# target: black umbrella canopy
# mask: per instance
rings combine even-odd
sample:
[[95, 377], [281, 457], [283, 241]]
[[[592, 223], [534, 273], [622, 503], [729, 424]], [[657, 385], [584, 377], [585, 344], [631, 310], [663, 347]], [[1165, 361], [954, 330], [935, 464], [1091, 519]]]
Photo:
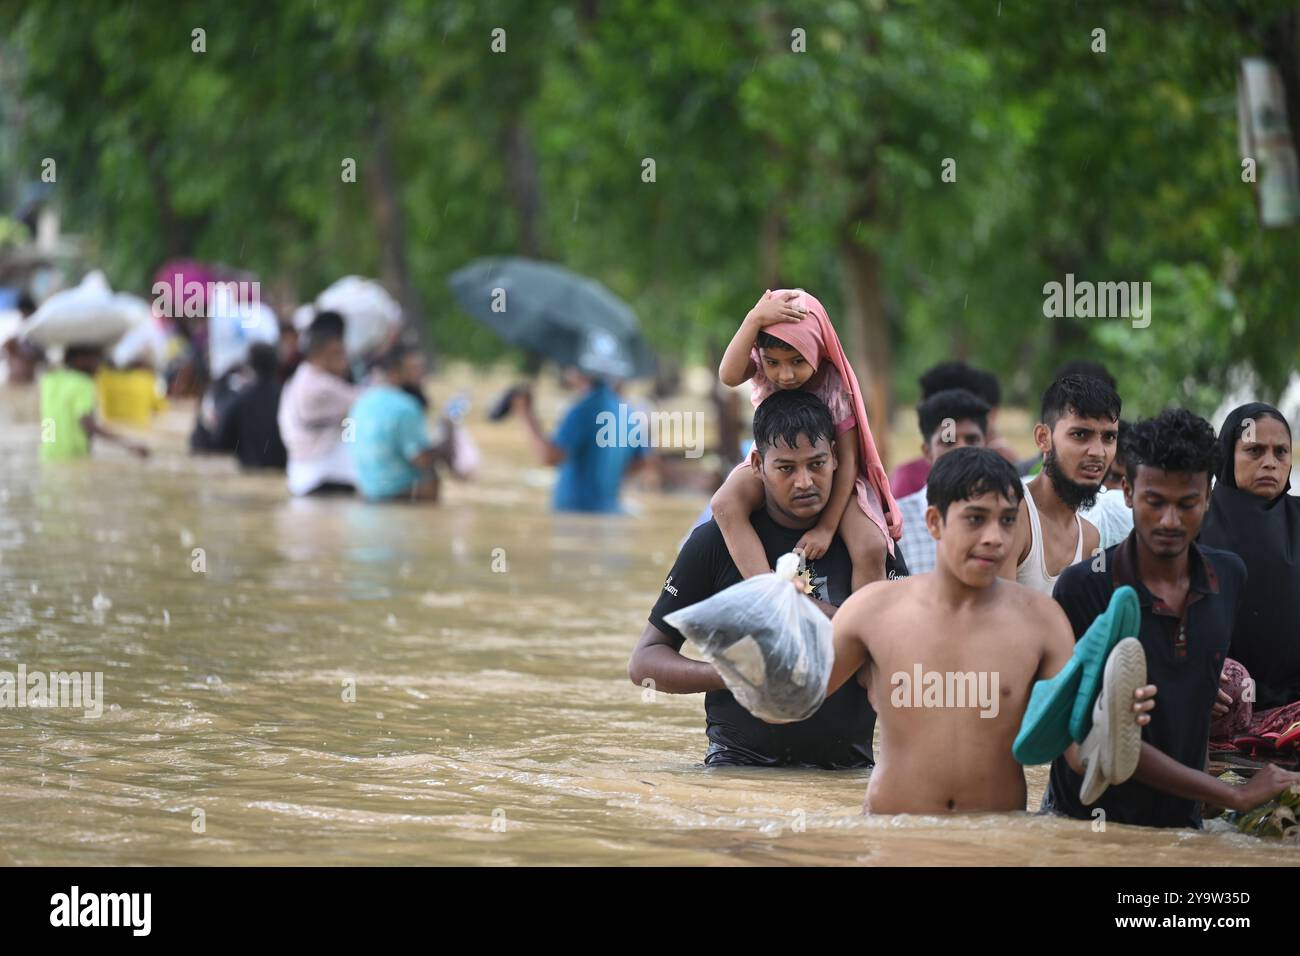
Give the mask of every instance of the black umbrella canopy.
[[653, 374], [655, 361], [641, 335], [633, 309], [598, 282], [554, 264], [517, 257], [490, 257], [476, 260], [450, 276], [449, 284], [461, 307], [509, 343], [563, 365], [574, 366], [590, 374], [624, 379]]

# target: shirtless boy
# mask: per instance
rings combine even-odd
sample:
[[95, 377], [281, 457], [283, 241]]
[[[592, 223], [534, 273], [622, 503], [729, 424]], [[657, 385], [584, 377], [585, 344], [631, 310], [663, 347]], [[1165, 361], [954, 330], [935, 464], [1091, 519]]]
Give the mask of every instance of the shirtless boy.
[[[998, 576], [1014, 543], [1023, 487], [1013, 465], [989, 449], [959, 448], [935, 463], [928, 480], [926, 528], [938, 543], [935, 571], [899, 581], [874, 583], [851, 595], [834, 618], [835, 663], [826, 693], [831, 694], [865, 665], [869, 670], [869, 694], [881, 728], [880, 748], [867, 792], [866, 809], [874, 814], [1024, 811], [1028, 795], [1022, 767], [1011, 753], [1034, 681], [1051, 677], [1064, 667], [1074, 650], [1074, 634], [1062, 609], [1049, 597]], [[1137, 723], [1148, 724], [1156, 688], [1149, 685], [1134, 694]], [[1076, 744], [1065, 755], [1072, 768], [1082, 768]], [[919, 667], [925, 690], [914, 688]], [[942, 682], [942, 692], [933, 692], [935, 679]]]

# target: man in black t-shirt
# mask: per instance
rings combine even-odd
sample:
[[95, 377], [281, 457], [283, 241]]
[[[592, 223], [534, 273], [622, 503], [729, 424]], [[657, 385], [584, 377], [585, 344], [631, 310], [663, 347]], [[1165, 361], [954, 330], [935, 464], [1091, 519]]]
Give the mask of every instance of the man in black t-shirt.
[[[683, 546], [628, 663], [632, 682], [667, 693], [704, 693], [709, 746], [704, 760], [708, 765], [813, 766], [835, 769], [871, 766], [875, 717], [861, 681], [849, 680], [806, 721], [771, 725], [749, 714], [730, 693], [713, 665], [681, 656], [682, 635], [663, 620], [672, 611], [695, 604], [742, 580], [714, 520], [696, 528]], [[806, 529], [814, 527], [829, 499], [834, 467], [834, 422], [827, 405], [810, 393], [794, 390], [772, 394], [756, 411], [753, 427], [755, 444], [749, 463], [765, 485], [765, 506], [750, 517], [771, 565], [796, 545]], [[810, 597], [829, 618], [850, 593], [852, 565], [843, 541], [836, 534], [825, 555], [809, 565], [814, 589]], [[886, 570], [890, 579], [908, 574], [902, 559], [889, 559]]]
[[1233, 553], [1199, 545], [1196, 540], [1206, 510], [1218, 446], [1210, 424], [1182, 409], [1134, 425], [1126, 432], [1124, 495], [1133, 512], [1134, 530], [1125, 541], [1063, 571], [1052, 594], [1068, 616], [1077, 640], [1107, 606], [1116, 587], [1129, 584], [1136, 590], [1142, 610], [1138, 636], [1145, 652], [1149, 680], [1159, 690], [1150, 723], [1145, 726], [1138, 767], [1131, 780], [1109, 787], [1095, 804], [1084, 805], [1080, 798], [1081, 777], [1060, 757], [1053, 764], [1042, 808], [1086, 820], [1100, 807], [1108, 822], [1159, 827], [1201, 827], [1201, 803], [1245, 812], [1271, 799], [1300, 778], [1271, 764], [1241, 787], [1231, 786], [1204, 772], [1211, 715], [1246, 576], [1243, 561]]
[[257, 343], [251, 347], [249, 363], [256, 377], [254, 382], [244, 386], [222, 411], [216, 431], [213, 447], [234, 452], [244, 468], [267, 468], [285, 470], [287, 455], [280, 435], [277, 419], [281, 387], [276, 378], [278, 354], [274, 346], [264, 343]]

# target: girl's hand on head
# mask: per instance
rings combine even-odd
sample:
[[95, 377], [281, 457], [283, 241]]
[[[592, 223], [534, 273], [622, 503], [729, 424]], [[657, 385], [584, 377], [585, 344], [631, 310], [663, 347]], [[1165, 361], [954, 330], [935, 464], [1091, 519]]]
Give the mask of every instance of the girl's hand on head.
[[784, 322], [799, 321], [806, 317], [806, 310], [800, 304], [801, 294], [797, 291], [790, 291], [776, 298], [767, 292], [751, 310], [749, 314], [757, 323], [760, 328]]

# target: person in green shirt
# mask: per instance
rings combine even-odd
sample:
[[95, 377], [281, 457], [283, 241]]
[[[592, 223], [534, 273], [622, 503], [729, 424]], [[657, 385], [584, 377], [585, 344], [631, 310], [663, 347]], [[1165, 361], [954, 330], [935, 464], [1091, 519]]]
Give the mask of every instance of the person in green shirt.
[[70, 345], [65, 349], [63, 365], [46, 373], [40, 380], [41, 460], [64, 460], [89, 456], [92, 439], [97, 436], [123, 447], [142, 458], [150, 454], [147, 447], [117, 434], [99, 425], [95, 418], [96, 398], [95, 373], [102, 360], [102, 349], [96, 346]]

